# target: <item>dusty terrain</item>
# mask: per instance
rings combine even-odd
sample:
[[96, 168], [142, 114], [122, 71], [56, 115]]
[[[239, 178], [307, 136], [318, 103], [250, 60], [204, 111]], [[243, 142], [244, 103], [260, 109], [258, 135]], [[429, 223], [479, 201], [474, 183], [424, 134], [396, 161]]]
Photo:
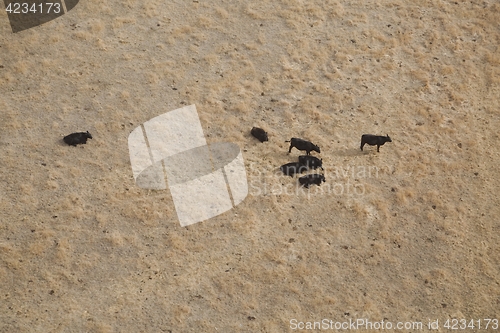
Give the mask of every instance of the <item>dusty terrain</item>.
[[[500, 94], [500, 4], [495, 1], [385, 1], [220, 1], [110, 1], [82, 0], [73, 10], [51, 22], [13, 34], [4, 10], [0, 14], [0, 332], [294, 332], [291, 322], [329, 320], [342, 322], [361, 318], [389, 322], [423, 322], [424, 330], [392, 330], [396, 332], [427, 331], [428, 322], [438, 320], [442, 333], [446, 319], [500, 318], [499, 162]], [[235, 142], [244, 153], [250, 195], [232, 211], [183, 229], [179, 224], [169, 191], [148, 191], [135, 186], [127, 148], [127, 136], [138, 125], [162, 113], [195, 103], [208, 142]], [[297, 187], [297, 179], [277, 174], [276, 168], [300, 155], [296, 149], [288, 156], [285, 140], [299, 136], [320, 145], [327, 182], [305, 191]], [[362, 133], [389, 134], [394, 142], [359, 151], [359, 140]], [[63, 135], [88, 129], [94, 137], [85, 146], [69, 147], [62, 142]], [[249, 135], [253, 125], [268, 130], [270, 141], [262, 144]]]

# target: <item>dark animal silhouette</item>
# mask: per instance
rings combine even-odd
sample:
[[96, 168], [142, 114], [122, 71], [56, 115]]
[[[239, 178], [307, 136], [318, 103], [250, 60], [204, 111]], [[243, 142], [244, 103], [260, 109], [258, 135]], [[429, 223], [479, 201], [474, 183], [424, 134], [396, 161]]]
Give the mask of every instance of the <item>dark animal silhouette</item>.
[[305, 150], [307, 155], [310, 155], [310, 152], [313, 151], [320, 153], [320, 148], [316, 145], [308, 141], [298, 138], [291, 138], [291, 140], [289, 141], [284, 141], [286, 142], [290, 142], [290, 143], [289, 154], [294, 146], [295, 147], [299, 150]]
[[92, 139], [92, 138], [91, 134], [87, 131], [88, 132], [79, 132], [70, 134], [64, 137], [63, 140], [66, 144], [70, 145], [75, 146], [78, 144], [86, 144], [87, 140], [88, 139]]
[[308, 174], [310, 175], [303, 176], [299, 178], [299, 181], [301, 185], [307, 188], [309, 188], [309, 186], [314, 184], [320, 186], [322, 182], [325, 182], [325, 178], [324, 175], [320, 174]]
[[255, 127], [253, 127], [251, 131], [251, 134], [261, 142], [264, 143], [262, 142], [268, 141], [268, 134], [263, 129]]
[[301, 165], [305, 165], [308, 169], [312, 169], [314, 170], [318, 168], [321, 168], [323, 171], [322, 164], [322, 159], [316, 158], [318, 157], [307, 155], [301, 155], [303, 156], [299, 156], [299, 162]]
[[281, 166], [280, 169], [285, 175], [288, 175], [292, 177], [297, 173], [302, 173], [308, 170], [307, 166], [303, 165], [298, 162], [290, 162], [292, 163], [288, 163]]
[[373, 145], [377, 145], [377, 152], [379, 152], [379, 147], [383, 145], [387, 142], [392, 142], [391, 138], [388, 135], [384, 136], [380, 136], [368, 134], [363, 134], [361, 138], [361, 144], [360, 148], [362, 152], [363, 150], [363, 146], [366, 144], [373, 146]]

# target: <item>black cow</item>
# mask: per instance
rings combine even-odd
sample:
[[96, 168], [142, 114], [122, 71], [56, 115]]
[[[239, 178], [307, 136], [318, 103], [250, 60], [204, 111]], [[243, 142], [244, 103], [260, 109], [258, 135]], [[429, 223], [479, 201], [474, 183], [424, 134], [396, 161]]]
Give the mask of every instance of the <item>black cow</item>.
[[303, 165], [298, 162], [290, 162], [292, 163], [288, 163], [281, 166], [280, 169], [285, 175], [288, 175], [292, 177], [297, 173], [302, 173], [308, 170], [307, 166]]
[[377, 152], [379, 152], [379, 147], [383, 145], [387, 142], [392, 142], [391, 138], [388, 135], [384, 136], [380, 136], [368, 134], [363, 134], [361, 138], [361, 144], [360, 148], [362, 152], [363, 150], [363, 146], [366, 144], [373, 146], [373, 145], [377, 145]]
[[325, 178], [324, 175], [320, 174], [308, 174], [310, 175], [303, 176], [299, 178], [299, 181], [301, 185], [307, 188], [309, 188], [309, 186], [315, 184], [319, 186], [320, 186], [322, 182], [325, 182]]
[[314, 169], [321, 168], [323, 171], [322, 164], [322, 159], [320, 159], [314, 156], [306, 155], [301, 155], [303, 156], [299, 156], [299, 163], [303, 165], [307, 166], [308, 169]]
[[308, 141], [298, 138], [291, 138], [291, 140], [289, 141], [284, 141], [286, 142], [290, 142], [290, 144], [289, 153], [291, 153], [292, 148], [295, 147], [299, 150], [305, 150], [307, 155], [310, 155], [310, 152], [313, 151], [320, 153], [320, 148], [312, 143]]
[[86, 144], [87, 140], [88, 139], [92, 139], [92, 135], [87, 131], [88, 132], [81, 132], [73, 133], [68, 135], [63, 138], [64, 142], [69, 145], [75, 146], [78, 144]]
[[255, 127], [253, 127], [251, 131], [251, 134], [261, 142], [264, 143], [262, 142], [268, 141], [268, 134], [263, 129]]

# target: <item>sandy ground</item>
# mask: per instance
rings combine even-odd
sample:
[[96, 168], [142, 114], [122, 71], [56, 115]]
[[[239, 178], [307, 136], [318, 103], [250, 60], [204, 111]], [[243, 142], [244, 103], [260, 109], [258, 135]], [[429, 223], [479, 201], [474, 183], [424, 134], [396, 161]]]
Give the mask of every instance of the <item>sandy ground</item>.
[[[500, 4], [493, 0], [271, 1], [110, 1], [82, 0], [71, 12], [48, 23], [13, 35], [4, 10], [0, 16], [0, 332], [295, 332], [293, 323], [326, 320], [342, 322], [361, 318], [389, 322], [423, 322], [423, 329], [400, 329], [393, 332], [428, 332], [428, 322], [438, 320], [441, 333], [446, 320], [500, 318], [499, 184]], [[138, 125], [162, 113], [195, 103], [209, 143], [234, 141], [244, 153], [250, 195], [235, 209], [209, 220], [182, 229], [179, 224], [169, 191], [144, 191], [133, 182], [126, 137]], [[320, 145], [327, 182], [308, 191], [298, 188], [296, 179], [280, 175], [275, 169], [299, 156], [297, 149], [287, 154], [289, 137], [302, 137]], [[359, 142], [362, 133], [389, 134], [394, 142], [360, 151]], [[88, 129], [94, 137], [85, 146], [71, 147], [62, 144], [63, 135]], [[262, 144], [248, 133], [254, 125], [267, 129], [270, 141]]]

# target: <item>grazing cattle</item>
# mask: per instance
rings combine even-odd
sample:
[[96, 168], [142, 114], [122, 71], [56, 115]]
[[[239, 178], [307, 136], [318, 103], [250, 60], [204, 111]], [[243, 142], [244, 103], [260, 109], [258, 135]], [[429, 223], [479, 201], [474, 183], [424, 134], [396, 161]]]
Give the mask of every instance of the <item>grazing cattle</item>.
[[88, 139], [92, 139], [92, 138], [91, 134], [87, 131], [88, 132], [81, 132], [73, 133], [68, 135], [63, 138], [64, 142], [69, 145], [75, 146], [78, 144], [86, 144], [87, 140]]
[[289, 141], [284, 141], [286, 142], [290, 142], [290, 143], [289, 154], [294, 146], [295, 147], [299, 150], [305, 150], [307, 155], [310, 155], [310, 152], [313, 151], [320, 153], [320, 148], [312, 143], [308, 141], [298, 138], [291, 138], [291, 140]]
[[290, 162], [292, 163], [288, 163], [281, 166], [280, 169], [285, 175], [288, 175], [292, 177], [297, 173], [302, 173], [306, 171], [307, 171], [307, 166], [303, 165], [298, 162]]
[[268, 141], [268, 134], [263, 129], [255, 127], [253, 127], [251, 131], [251, 134], [261, 142], [264, 143], [262, 142]]
[[324, 175], [320, 174], [308, 174], [310, 175], [303, 176], [299, 178], [299, 181], [301, 185], [307, 188], [309, 188], [309, 186], [315, 184], [319, 186], [320, 186], [322, 182], [325, 182], [325, 178]]
[[365, 144], [372, 145], [377, 145], [377, 152], [379, 152], [379, 147], [383, 145], [387, 142], [392, 142], [391, 138], [387, 135], [385, 136], [380, 136], [368, 134], [363, 134], [361, 138], [361, 144], [360, 148], [362, 152], [363, 151], [363, 147]]
[[299, 156], [299, 163], [303, 165], [307, 166], [308, 169], [314, 169], [321, 168], [323, 171], [322, 164], [322, 159], [320, 159], [314, 156], [306, 155], [301, 155], [303, 156]]

